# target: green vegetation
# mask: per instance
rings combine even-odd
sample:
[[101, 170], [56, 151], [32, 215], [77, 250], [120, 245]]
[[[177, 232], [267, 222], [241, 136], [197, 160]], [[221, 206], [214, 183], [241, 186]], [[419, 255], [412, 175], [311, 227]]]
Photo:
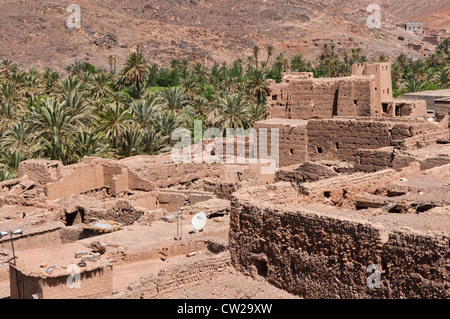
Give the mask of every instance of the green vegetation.
[[[0, 64], [0, 180], [17, 177], [18, 164], [25, 159], [40, 158], [59, 160], [66, 164], [79, 162], [84, 156], [99, 156], [109, 158], [121, 158], [141, 154], [153, 155], [169, 150], [175, 142], [170, 137], [179, 126], [194, 130], [193, 120], [202, 120], [204, 130], [209, 127], [246, 129], [265, 117], [265, 101], [268, 90], [267, 79], [281, 80], [281, 74], [288, 71], [311, 72], [317, 77], [350, 76], [352, 64], [368, 61], [359, 48], [337, 54], [334, 46], [325, 45], [316, 67], [304, 60], [301, 54], [289, 59], [283, 52], [274, 57], [274, 47], [261, 48], [255, 45], [252, 55], [245, 59], [237, 59], [230, 65], [217, 63], [210, 67], [183, 59], [173, 59], [167, 68], [149, 64], [143, 55], [137, 52], [130, 53], [126, 58], [121, 69], [117, 69], [117, 58], [108, 55], [109, 70], [99, 69], [88, 63], [77, 62], [65, 68], [67, 75], [63, 75], [48, 67], [43, 70], [32, 68], [26, 70], [9, 59], [3, 59]], [[439, 47], [434, 54], [427, 59], [412, 61], [401, 55], [395, 59], [392, 67], [394, 94], [431, 89], [449, 88], [450, 84], [450, 42], [447, 38]], [[378, 61], [384, 61], [387, 57], [379, 56]]]

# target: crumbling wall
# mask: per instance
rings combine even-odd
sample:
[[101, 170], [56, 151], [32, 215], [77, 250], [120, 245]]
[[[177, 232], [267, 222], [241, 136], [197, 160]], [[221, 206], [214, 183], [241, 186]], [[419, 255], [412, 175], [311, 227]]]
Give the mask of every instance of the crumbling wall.
[[11, 264], [10, 269], [10, 291], [11, 299], [19, 299], [19, 291], [17, 286], [17, 282], [22, 283], [20, 299], [33, 299], [32, 295], [37, 295], [39, 299], [77, 299], [82, 298], [86, 299], [103, 298], [113, 293], [113, 269], [112, 265], [105, 265], [101, 267], [94, 267], [93, 269], [85, 270], [80, 274], [80, 288], [69, 288], [68, 281], [69, 271], [67, 274], [55, 276], [54, 275], [40, 276], [36, 274], [27, 274], [15, 269]]
[[[99, 158], [93, 158], [85, 157], [81, 163], [65, 166], [59, 162], [51, 163], [33, 160], [23, 162], [21, 174], [26, 175], [32, 180], [37, 179], [38, 182], [47, 181], [46, 186], [46, 194], [48, 199], [55, 199], [74, 194], [79, 194], [104, 188], [108, 188], [111, 194], [115, 195], [128, 190], [139, 190], [150, 191], [156, 188], [154, 184], [131, 171], [125, 166], [111, 160], [107, 160]], [[38, 167], [38, 173], [33, 173], [29, 170]], [[42, 180], [39, 179], [43, 176]]]
[[372, 77], [364, 76], [359, 76], [336, 78], [319, 78], [315, 79], [311, 77], [298, 76], [292, 76], [288, 82], [284, 81], [279, 84], [272, 84], [269, 86], [271, 90], [268, 97], [267, 108], [267, 118], [307, 119], [316, 118], [330, 118], [334, 116], [375, 116], [374, 91], [374, 81]]
[[393, 146], [398, 149], [412, 149], [424, 146], [430, 143], [434, 143], [438, 140], [443, 140], [448, 139], [448, 131], [445, 119], [438, 123], [434, 123], [423, 120], [413, 121], [405, 119], [399, 119], [391, 120], [383, 118], [371, 118], [370, 120], [362, 118], [335, 118], [333, 119], [310, 120], [307, 125], [308, 143], [308, 160], [321, 160], [325, 159], [330, 160], [338, 159], [346, 161], [353, 162], [360, 149], [370, 150], [371, 149], [379, 149]]
[[338, 176], [333, 177], [323, 180], [303, 183], [298, 185], [298, 189], [299, 195], [306, 196], [310, 199], [317, 201], [327, 202], [329, 200], [334, 201], [337, 203], [341, 202], [343, 198], [348, 198], [350, 194], [354, 193], [359, 190], [364, 188], [368, 192], [374, 191], [385, 186], [395, 175], [395, 170], [391, 169], [386, 169], [372, 173], [364, 173], [360, 172], [348, 175]]
[[446, 156], [436, 156], [423, 159], [419, 159], [407, 153], [397, 150], [392, 147], [387, 147], [374, 150], [368, 149], [360, 149], [356, 151], [355, 166], [356, 171], [373, 172], [390, 168], [397, 170], [397, 171], [407, 166], [413, 162], [419, 162], [421, 170], [426, 170], [437, 166], [441, 166], [450, 163], [450, 157]]
[[210, 192], [199, 191], [193, 190], [183, 190], [167, 189], [163, 189], [158, 191], [158, 198], [157, 196], [158, 204], [158, 208], [163, 208], [170, 212], [176, 212], [178, 207], [182, 207], [187, 205], [191, 205], [208, 200], [214, 198], [214, 194]]
[[306, 162], [299, 165], [297, 164], [281, 168], [277, 172], [276, 177], [276, 181], [289, 181], [295, 183], [300, 183], [305, 182], [316, 181], [332, 177], [339, 175], [333, 168], [323, 164], [310, 162]]
[[104, 185], [103, 168], [94, 164], [86, 165], [82, 163], [72, 166], [73, 170], [68, 174], [64, 175], [58, 180], [47, 184], [47, 189], [46, 191], [48, 199], [54, 199], [59, 198], [73, 194], [83, 193], [95, 189], [101, 189]]
[[116, 295], [113, 295], [109, 298], [130, 299], [144, 298], [146, 299], [159, 297], [163, 294], [201, 284], [206, 283], [227, 271], [231, 266], [231, 262], [229, 252], [225, 251], [211, 257], [188, 264], [173, 266], [159, 271], [157, 275], [153, 274], [146, 275], [129, 285], [126, 291]]
[[300, 120], [278, 119], [272, 119], [270, 120], [261, 121], [255, 123], [254, 128], [259, 132], [258, 141], [260, 143], [264, 142], [260, 133], [262, 129], [267, 129], [267, 142], [266, 147], [268, 154], [271, 154], [272, 143], [273, 145], [271, 130], [274, 129], [278, 129], [279, 139], [278, 147], [279, 155], [279, 166], [281, 167], [303, 162], [307, 160], [307, 155], [306, 151], [307, 147], [307, 121]]
[[321, 160], [326, 159], [330, 160], [337, 159], [352, 162], [358, 149], [376, 149], [384, 147], [391, 146], [391, 130], [393, 125], [385, 122], [369, 121], [364, 121], [353, 119], [331, 119], [327, 120], [310, 120], [307, 125], [308, 139], [308, 160]]
[[19, 178], [23, 178], [26, 174], [30, 180], [37, 182], [45, 186], [45, 184], [59, 179], [61, 176], [63, 168], [63, 164], [59, 161], [55, 161], [39, 159], [34, 159], [32, 160], [22, 161], [19, 165]]
[[[331, 216], [300, 208], [288, 208], [241, 199], [237, 194], [232, 201], [229, 241], [232, 264], [238, 270], [253, 277], [262, 277], [275, 286], [306, 298], [449, 298], [449, 273], [448, 268], [449, 234], [424, 233], [407, 229], [389, 231], [381, 225], [342, 216]], [[377, 265], [381, 271], [381, 288], [371, 288], [366, 284], [369, 276], [366, 272], [369, 265]]]

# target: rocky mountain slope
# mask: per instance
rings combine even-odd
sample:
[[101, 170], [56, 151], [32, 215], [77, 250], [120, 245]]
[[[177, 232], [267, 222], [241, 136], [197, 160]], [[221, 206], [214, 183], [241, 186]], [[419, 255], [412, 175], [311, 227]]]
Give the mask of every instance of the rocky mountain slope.
[[[396, 22], [403, 22], [422, 12], [428, 17], [443, 8], [448, 1], [440, 0], [421, 1], [417, 0], [382, 1], [382, 15], [383, 23], [381, 29], [369, 29], [365, 23], [369, 14], [365, 9], [373, 0], [356, 1], [332, 0], [307, 1], [291, 0], [169, 0], [165, 1], [155, 0], [75, 0], [71, 2], [56, 0], [2, 0], [0, 4], [0, 58], [7, 57], [26, 66], [52, 66], [59, 70], [76, 61], [86, 61], [98, 66], [108, 68], [107, 56], [112, 55], [118, 56], [118, 68], [127, 53], [139, 46], [150, 62], [167, 64], [172, 58], [186, 58], [208, 63], [230, 61], [240, 57], [244, 59], [251, 54], [253, 46], [258, 45], [262, 48], [261, 53], [265, 59], [264, 47], [270, 44], [275, 47], [275, 55], [282, 51], [291, 56], [302, 52], [308, 60], [316, 59], [324, 43], [333, 41], [339, 50], [360, 46], [366, 55], [371, 56], [382, 54], [393, 56], [403, 52], [413, 56], [418, 53], [406, 47], [407, 41], [417, 41], [421, 39], [396, 26]], [[81, 7], [81, 29], [67, 29], [66, 20], [72, 14], [65, 9], [74, 2]], [[400, 35], [404, 37], [404, 41], [397, 40]]]

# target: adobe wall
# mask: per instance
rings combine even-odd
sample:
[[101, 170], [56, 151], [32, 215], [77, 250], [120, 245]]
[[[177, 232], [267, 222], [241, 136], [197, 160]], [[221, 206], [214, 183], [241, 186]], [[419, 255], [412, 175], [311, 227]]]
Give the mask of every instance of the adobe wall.
[[447, 115], [445, 114], [450, 114], [450, 96], [449, 98], [439, 99], [435, 100], [435, 110], [436, 114], [442, 114]]
[[92, 190], [101, 188], [105, 186], [104, 174], [103, 167], [98, 165], [92, 164], [87, 165], [83, 163], [79, 164], [76, 164], [70, 167], [73, 170], [69, 173], [64, 175], [58, 180], [47, 184], [46, 192], [48, 199], [55, 199], [67, 196], [73, 194], [80, 194]]
[[214, 198], [214, 194], [210, 192], [206, 192], [190, 190], [178, 190], [164, 189], [158, 191], [158, 208], [162, 208], [167, 210], [169, 212], [176, 212], [178, 207], [182, 207], [186, 205], [192, 205], [196, 203], [208, 200]]
[[[39, 248], [44, 247], [48, 247], [62, 243], [60, 232], [60, 227], [32, 234], [28, 234], [19, 238], [14, 238], [14, 247], [17, 251], [21, 250]], [[11, 249], [11, 243], [10, 239], [5, 238], [0, 241], [0, 247], [6, 249]]]
[[158, 298], [164, 294], [194, 286], [204, 284], [226, 272], [231, 266], [231, 262], [229, 252], [225, 251], [209, 258], [192, 263], [173, 266], [159, 271], [157, 275], [151, 274], [142, 277], [129, 285], [126, 291], [111, 296], [107, 299], [137, 299], [142, 298], [146, 299], [153, 298]]
[[50, 182], [54, 181], [60, 178], [62, 174], [63, 166], [60, 161], [57, 161], [38, 159], [24, 161], [19, 163], [19, 178], [23, 178], [26, 174], [30, 180], [37, 182], [43, 185]]
[[[234, 195], [231, 205], [231, 215], [229, 241], [230, 253], [233, 266], [240, 271], [255, 278], [263, 278], [277, 287], [306, 298], [450, 298], [449, 283], [448, 257], [450, 235], [446, 232], [424, 232], [410, 228], [388, 227], [383, 224], [370, 222], [361, 217], [347, 217], [345, 213], [330, 213], [314, 211], [302, 208], [298, 205], [285, 207], [267, 203], [258, 199], [253, 192], [246, 190], [246, 195], [238, 193]], [[368, 288], [366, 268], [372, 264], [378, 265], [381, 270], [381, 288]], [[282, 189], [278, 195], [285, 196]]]
[[435, 110], [435, 101], [440, 99], [444, 99], [450, 97], [450, 89], [445, 89], [443, 90], [429, 91], [406, 93], [401, 96], [402, 99], [415, 100], [425, 100], [427, 104], [427, 109], [430, 110]]
[[69, 288], [67, 284], [67, 279], [70, 274], [68, 271], [65, 275], [49, 276], [33, 274], [26, 274], [16, 269], [12, 264], [10, 267], [10, 293], [11, 299], [19, 299], [19, 293], [17, 287], [17, 278], [21, 284], [21, 299], [33, 299], [32, 295], [36, 294], [39, 299], [77, 299], [81, 298], [85, 299], [102, 298], [112, 294], [113, 290], [113, 272], [112, 265], [106, 265], [83, 271], [80, 275], [80, 280], [81, 288]]
[[415, 156], [395, 150], [393, 147], [387, 147], [374, 150], [368, 149], [359, 149], [356, 154], [355, 161], [355, 169], [358, 171], [369, 172], [373, 172], [389, 168], [399, 170], [407, 166], [413, 162], [419, 162], [421, 170], [425, 170], [450, 163], [450, 158], [447, 156], [432, 156], [424, 159], [415, 157]]
[[141, 178], [152, 181], [157, 188], [168, 188], [183, 185], [189, 185], [197, 180], [201, 180], [205, 178], [216, 178], [224, 180], [225, 178], [225, 168], [223, 164], [219, 163], [196, 163], [192, 162], [188, 163], [174, 163], [170, 154], [163, 154], [165, 155], [153, 156], [136, 156], [121, 160], [119, 162], [125, 165], [135, 174]]
[[[20, 297], [24, 299], [33, 299], [32, 295], [35, 294], [41, 299], [54, 299], [97, 298], [112, 294], [113, 288], [112, 284], [113, 276], [113, 272], [112, 265], [105, 260], [100, 259], [95, 262], [90, 261], [86, 261], [86, 267], [80, 267], [80, 288], [70, 288], [67, 283], [68, 277], [74, 272], [70, 272], [69, 266], [77, 263], [81, 260], [74, 259], [76, 251], [86, 251], [86, 246], [79, 243], [69, 243], [71, 244], [56, 245], [49, 247], [25, 250], [16, 252], [17, 258], [16, 265], [10, 265], [10, 291], [12, 299], [19, 298], [16, 276], [18, 273], [19, 287], [21, 292]], [[51, 266], [55, 266], [51, 271], [47, 271]], [[46, 263], [46, 268], [41, 266]]]
[[111, 194], [117, 194], [124, 191], [131, 190], [137, 190], [150, 191], [156, 188], [154, 184], [131, 171], [125, 166], [115, 161], [96, 158], [85, 157], [81, 163], [65, 166], [60, 161], [30, 160], [20, 163], [19, 170], [19, 175], [23, 176], [27, 175], [29, 179], [38, 183], [45, 185], [45, 191], [48, 199], [52, 200], [74, 194], [79, 194], [104, 188], [108, 188]]
[[428, 116], [427, 111], [426, 100], [402, 100], [398, 99], [391, 102], [383, 102], [383, 116], [392, 117], [402, 117], [419, 118], [426, 119]]
[[389, 61], [384, 63], [370, 63], [352, 64], [352, 75], [355, 76], [374, 76], [374, 102], [377, 116], [381, 116], [382, 112], [382, 103], [391, 102], [393, 99], [392, 92], [391, 69], [391, 65]]
[[353, 77], [330, 78], [301, 78], [291, 77], [289, 81], [270, 85], [271, 91], [267, 99], [266, 119], [275, 118], [302, 119], [321, 118], [330, 118], [334, 116], [375, 116], [374, 91], [374, 81], [372, 77], [362, 76], [351, 76]]
[[[265, 121], [255, 122], [254, 127], [258, 132], [263, 128], [267, 129], [267, 146], [268, 154], [270, 154], [272, 137], [271, 133], [271, 129], [279, 129], [279, 166], [281, 167], [303, 162], [307, 160], [307, 129], [306, 131], [307, 121], [302, 120], [282, 119], [270, 119]], [[257, 141], [261, 142], [260, 137]]]
[[307, 125], [308, 139], [308, 146], [307, 151], [309, 160], [326, 160], [340, 159], [346, 161], [353, 161], [355, 152], [360, 148], [375, 149], [390, 146], [392, 138], [391, 132], [393, 125], [389, 123], [370, 121], [365, 121], [350, 119], [332, 119], [328, 120], [310, 120]]
[[359, 149], [377, 149], [392, 146], [399, 149], [412, 149], [436, 142], [436, 140], [448, 140], [448, 130], [446, 127], [447, 121], [444, 120], [438, 123], [434, 123], [423, 120], [421, 121], [414, 121], [403, 118], [389, 119], [391, 118], [373, 118], [369, 119], [359, 118], [333, 118], [335, 119], [311, 120], [307, 124], [308, 142], [308, 160], [321, 160], [325, 159], [330, 160], [338, 159], [353, 162]]

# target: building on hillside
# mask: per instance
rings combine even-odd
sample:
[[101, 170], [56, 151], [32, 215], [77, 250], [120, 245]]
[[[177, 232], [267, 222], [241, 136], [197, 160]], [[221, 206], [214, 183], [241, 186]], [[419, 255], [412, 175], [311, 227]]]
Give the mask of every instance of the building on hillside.
[[422, 34], [424, 33], [424, 29], [423, 22], [407, 22], [406, 25], [406, 30], [413, 32], [417, 34]]

